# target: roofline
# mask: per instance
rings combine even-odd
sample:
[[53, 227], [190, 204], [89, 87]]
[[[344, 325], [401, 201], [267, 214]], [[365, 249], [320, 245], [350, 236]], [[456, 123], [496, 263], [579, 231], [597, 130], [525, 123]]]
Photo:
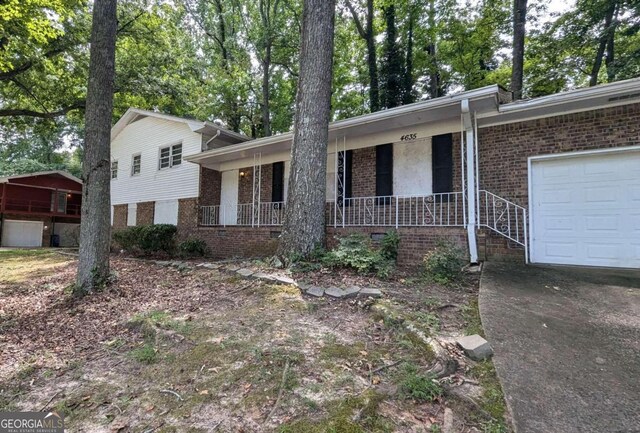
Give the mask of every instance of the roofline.
[[209, 121], [200, 121], [200, 120], [184, 118], [173, 115], [131, 107], [130, 107], [111, 128], [111, 140], [112, 142], [129, 123], [133, 115], [138, 115], [157, 118], [175, 122], [184, 123], [188, 125], [193, 132], [199, 133], [203, 133], [203, 129], [207, 127], [213, 128], [222, 134], [241, 141], [251, 140], [246, 135], [229, 130], [221, 126]]
[[[346, 128], [365, 125], [371, 123], [394, 118], [414, 112], [439, 108], [451, 105], [456, 104], [465, 99], [471, 99], [495, 95], [497, 99], [504, 90], [499, 85], [491, 85], [477, 89], [441, 97], [418, 102], [380, 111], [333, 122], [329, 123], [329, 132], [336, 132]], [[196, 162], [212, 156], [219, 156], [253, 149], [291, 140], [293, 139], [293, 131], [281, 134], [257, 139], [247, 142], [210, 150], [184, 157], [185, 161]], [[499, 105], [498, 98], [495, 105]]]
[[76, 182], [82, 185], [83, 184], [82, 180], [66, 172], [58, 170], [53, 170], [49, 171], [45, 171], [17, 175], [7, 176], [0, 178], [0, 183], [4, 183], [12, 179], [18, 179], [28, 177], [40, 176], [53, 174], [57, 174], [67, 178], [68, 179]]
[[640, 96], [640, 78], [633, 78], [627, 80], [572, 90], [527, 100], [518, 101], [504, 104], [499, 106], [498, 113], [508, 113], [527, 110], [537, 108], [548, 107], [574, 101], [579, 101], [591, 98], [605, 95], [612, 92], [623, 92], [629, 90], [635, 90], [638, 92], [620, 99], [627, 99]]

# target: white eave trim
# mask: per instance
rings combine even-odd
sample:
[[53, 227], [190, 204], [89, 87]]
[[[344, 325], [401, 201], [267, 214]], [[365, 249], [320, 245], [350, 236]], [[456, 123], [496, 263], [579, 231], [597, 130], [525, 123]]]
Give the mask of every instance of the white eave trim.
[[62, 176], [68, 179], [76, 182], [82, 185], [82, 180], [66, 172], [57, 170], [52, 170], [50, 171], [46, 171], [30, 173], [17, 175], [8, 176], [0, 178], [0, 183], [4, 183], [10, 181], [8, 180], [17, 179], [31, 177], [43, 176], [55, 174]]

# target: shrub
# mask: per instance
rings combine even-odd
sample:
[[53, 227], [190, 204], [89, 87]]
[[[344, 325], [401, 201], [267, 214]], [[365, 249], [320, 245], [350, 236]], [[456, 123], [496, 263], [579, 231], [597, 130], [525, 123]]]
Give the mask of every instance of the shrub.
[[176, 225], [166, 224], [156, 224], [158, 225], [135, 226], [113, 233], [113, 240], [122, 248], [129, 251], [140, 250], [146, 253], [157, 252], [163, 252], [170, 253], [174, 250], [175, 236], [177, 229]]
[[355, 233], [338, 239], [339, 245], [334, 249], [328, 252], [322, 257], [321, 261], [325, 266], [334, 267], [344, 267], [353, 269], [359, 273], [366, 273], [375, 272], [379, 277], [384, 278], [389, 276], [393, 267], [393, 262], [382, 255], [380, 251], [373, 249], [371, 242], [365, 235]]
[[448, 284], [459, 279], [462, 273], [461, 269], [464, 263], [464, 252], [456, 245], [450, 241], [439, 241], [435, 249], [425, 255], [423, 261], [427, 277], [440, 284]]
[[399, 241], [400, 243], [400, 238], [397, 231], [393, 230], [387, 232], [382, 239], [380, 252], [383, 257], [390, 260], [397, 260]]
[[179, 245], [179, 249], [181, 254], [185, 256], [204, 256], [206, 253], [207, 247], [206, 243], [202, 240], [198, 239], [187, 239]]

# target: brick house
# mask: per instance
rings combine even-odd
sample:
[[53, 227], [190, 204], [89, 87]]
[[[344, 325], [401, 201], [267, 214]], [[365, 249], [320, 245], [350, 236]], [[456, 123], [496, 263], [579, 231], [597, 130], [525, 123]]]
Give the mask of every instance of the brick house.
[[0, 231], [1, 247], [33, 247], [50, 246], [54, 234], [58, 246], [73, 247], [78, 245], [82, 194], [82, 182], [78, 178], [61, 171], [47, 171], [0, 178]]
[[[530, 262], [640, 268], [640, 79], [635, 79], [513, 103], [509, 93], [495, 85], [331, 123], [327, 160], [326, 215], [328, 242], [334, 242], [335, 236], [355, 231], [367, 233], [374, 239], [393, 228], [400, 234], [399, 262], [413, 264], [441, 238], [449, 238], [467, 250], [470, 261], [508, 256]], [[114, 227], [155, 222], [159, 201], [167, 200], [167, 191], [173, 191], [172, 221], [177, 223], [181, 236], [205, 239], [216, 257], [267, 255], [274, 250], [285, 211], [292, 133], [252, 140], [211, 124], [130, 109], [114, 128], [117, 138], [112, 143], [113, 158], [132, 161], [130, 178], [113, 180], [123, 185], [113, 189]], [[167, 158], [177, 162], [174, 152], [166, 148], [182, 143], [179, 165], [189, 170], [164, 184], [162, 178]], [[154, 172], [149, 184], [135, 183], [136, 154], [149, 155]]]

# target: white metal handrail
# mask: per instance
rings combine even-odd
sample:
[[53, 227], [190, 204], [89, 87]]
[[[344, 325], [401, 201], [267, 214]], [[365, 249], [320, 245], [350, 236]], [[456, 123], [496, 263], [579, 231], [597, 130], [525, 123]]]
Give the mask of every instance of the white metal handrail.
[[464, 226], [464, 211], [461, 191], [426, 195], [382, 196], [345, 198], [338, 202], [334, 201], [327, 202], [327, 210], [328, 214], [326, 220], [329, 225], [344, 227], [365, 226], [409, 227], [430, 226]]
[[479, 190], [479, 211], [477, 217], [479, 226], [484, 226], [518, 244], [527, 247], [527, 209], [514, 203], [485, 190]]
[[282, 224], [284, 216], [284, 210], [285, 206], [284, 202], [262, 202], [256, 205], [251, 203], [232, 205], [223, 205], [201, 206], [200, 224], [203, 226], [225, 226], [229, 225], [246, 226], [277, 226]]

